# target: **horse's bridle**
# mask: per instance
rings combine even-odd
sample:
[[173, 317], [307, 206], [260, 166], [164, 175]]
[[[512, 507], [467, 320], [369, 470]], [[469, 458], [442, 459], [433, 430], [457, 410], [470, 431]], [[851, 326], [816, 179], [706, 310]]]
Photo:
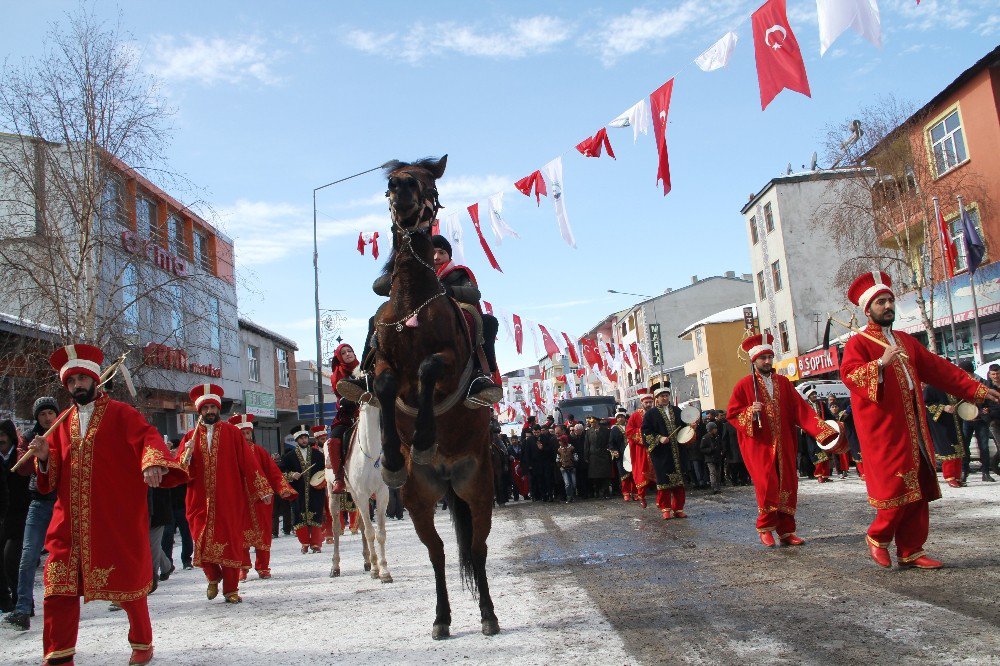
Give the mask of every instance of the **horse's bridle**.
[[[399, 222], [398, 217], [390, 199], [389, 208], [393, 228], [401, 234], [400, 252], [406, 247], [414, 259], [436, 275], [436, 270], [433, 264], [429, 264], [420, 257], [412, 248], [412, 236], [419, 234], [430, 235], [431, 227], [439, 211], [444, 207], [440, 204], [438, 190], [432, 185], [425, 193], [425, 187], [421, 179], [413, 177], [417, 184], [418, 193], [421, 203], [414, 226], [410, 228], [403, 227]], [[385, 193], [386, 199], [390, 198], [390, 192], [387, 188]]]

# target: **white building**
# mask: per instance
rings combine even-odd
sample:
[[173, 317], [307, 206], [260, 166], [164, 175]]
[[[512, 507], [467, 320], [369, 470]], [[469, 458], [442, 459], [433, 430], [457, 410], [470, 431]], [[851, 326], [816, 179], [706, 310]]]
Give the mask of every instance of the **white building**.
[[775, 338], [775, 355], [777, 359], [790, 358], [815, 347], [821, 343], [827, 315], [838, 311], [847, 304], [846, 295], [833, 287], [833, 277], [847, 258], [821, 229], [823, 207], [831, 201], [838, 183], [855, 175], [853, 170], [818, 170], [773, 178], [741, 208], [747, 231], [760, 329], [769, 330]]

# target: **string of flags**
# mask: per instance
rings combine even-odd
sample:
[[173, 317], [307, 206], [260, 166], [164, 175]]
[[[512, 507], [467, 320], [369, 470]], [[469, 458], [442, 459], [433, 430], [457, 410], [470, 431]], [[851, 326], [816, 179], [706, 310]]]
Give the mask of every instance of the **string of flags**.
[[[750, 15], [750, 21], [762, 111], [785, 89], [812, 97], [802, 52], [786, 13], [786, 0], [768, 0]], [[658, 157], [655, 183], [662, 188], [664, 197], [672, 190], [667, 139], [667, 123], [676, 74], [655, 90], [576, 145], [573, 149], [586, 158], [599, 158], [604, 154], [617, 161], [607, 129], [632, 128], [634, 144], [652, 129]], [[844, 32], [852, 30], [877, 47], [881, 48], [881, 19], [877, 0], [816, 0], [821, 57]], [[534, 197], [539, 207], [543, 196], [552, 199], [560, 236], [569, 247], [576, 248], [576, 243], [566, 208], [562, 158], [570, 149], [514, 183], [514, 189], [527, 197]], [[738, 46], [739, 38], [735, 31], [729, 31], [691, 62], [704, 72], [718, 71], [728, 65]], [[503, 216], [503, 190], [489, 197], [485, 203], [496, 245], [501, 245], [505, 238], [520, 238]], [[454, 261], [465, 263], [461, 213], [449, 213], [440, 219], [439, 230], [451, 241]], [[498, 271], [502, 270], [494, 252], [482, 231], [479, 217], [480, 201], [466, 207], [483, 251], [491, 266]], [[359, 236], [359, 252], [364, 252]]]
[[363, 257], [366, 251], [366, 247], [370, 245], [372, 257], [377, 260], [379, 256], [379, 248], [378, 243], [379, 233], [378, 231], [371, 232], [360, 232], [357, 241], [357, 250]]

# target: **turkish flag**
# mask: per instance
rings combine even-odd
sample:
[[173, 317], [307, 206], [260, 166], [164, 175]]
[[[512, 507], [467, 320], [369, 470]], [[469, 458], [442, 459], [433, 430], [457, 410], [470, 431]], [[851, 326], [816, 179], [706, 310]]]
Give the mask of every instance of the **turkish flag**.
[[575, 365], [579, 365], [579, 358], [576, 351], [575, 346], [571, 341], [567, 333], [563, 332], [562, 335], [565, 341], [567, 346], [567, 350], [571, 360]]
[[597, 344], [595, 340], [591, 338], [586, 338], [581, 341], [583, 355], [588, 367], [592, 368], [596, 367], [598, 370], [602, 370], [604, 366], [603, 360], [598, 350]]
[[532, 387], [532, 392], [535, 404], [541, 409], [542, 403], [541, 389], [539, 382], [535, 380]]
[[589, 137], [575, 146], [581, 154], [586, 157], [600, 158], [602, 150], [606, 150], [609, 157], [616, 159], [614, 154], [608, 137], [606, 128], [601, 128], [594, 136]]
[[938, 215], [939, 232], [945, 249], [944, 255], [949, 278], [954, 276], [957, 257], [957, 248], [952, 238], [947, 224], [939, 208]]
[[619, 358], [623, 360], [631, 368], [635, 367], [632, 362], [623, 345], [620, 343], [618, 344], [619, 350]]
[[516, 182], [515, 187], [522, 193], [530, 198], [533, 189], [534, 191], [538, 205], [540, 205], [540, 195], [547, 195], [546, 184], [539, 169], [527, 176]]
[[482, 232], [479, 219], [478, 202], [468, 206], [468, 210], [479, 239], [481, 245], [492, 267], [498, 271], [503, 272], [499, 265]]
[[543, 337], [543, 344], [547, 354], [550, 358], [554, 358], [560, 354], [559, 349], [554, 340], [544, 325], [538, 323], [538, 325]]
[[522, 354], [523, 344], [523, 332], [521, 318], [514, 313], [512, 317], [514, 328], [514, 337], [516, 350], [519, 355]]
[[668, 154], [666, 142], [666, 129], [674, 79], [671, 79], [650, 95], [655, 140], [658, 153], [658, 159], [657, 182], [663, 181], [664, 197], [671, 191]]
[[366, 243], [363, 236], [364, 236], [363, 232], [359, 232], [357, 244], [357, 249], [360, 254], [363, 255], [365, 254], [365, 249]]
[[491, 303], [487, 301], [483, 300], [485, 301], [482, 301], [484, 311], [488, 314], [492, 316], [494, 314], [493, 311], [493, 307]]
[[811, 96], [804, 63], [799, 45], [787, 19], [785, 0], [769, 0], [752, 14], [752, 28], [755, 46], [755, 54], [762, 106], [762, 111], [785, 88]]
[[635, 368], [639, 368], [641, 364], [640, 359], [639, 352], [639, 348], [637, 342], [631, 342], [629, 348], [629, 350], [635, 362], [633, 366]]

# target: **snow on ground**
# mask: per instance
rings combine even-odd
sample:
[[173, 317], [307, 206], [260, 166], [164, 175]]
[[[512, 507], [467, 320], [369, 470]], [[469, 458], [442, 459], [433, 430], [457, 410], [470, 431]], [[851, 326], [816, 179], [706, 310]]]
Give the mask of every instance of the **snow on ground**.
[[[541, 520], [525, 516], [514, 518], [509, 509], [495, 511], [487, 566], [491, 591], [502, 633], [495, 637], [481, 635], [478, 605], [460, 584], [454, 534], [447, 512], [438, 512], [437, 526], [446, 546], [448, 583], [452, 609], [452, 638], [437, 642], [430, 638], [435, 602], [433, 573], [425, 550], [407, 520], [388, 523], [387, 558], [395, 583], [382, 584], [363, 571], [359, 535], [341, 539], [341, 578], [329, 579], [332, 546], [325, 546], [322, 554], [301, 555], [294, 535], [275, 539], [272, 552], [272, 580], [258, 580], [254, 571], [240, 588], [245, 602], [236, 606], [205, 599], [206, 582], [201, 570], [177, 571], [149, 599], [155, 646], [155, 663], [175, 665], [228, 664], [400, 664], [404, 663], [537, 664], [580, 661], [614, 664], [629, 663], [624, 644], [568, 570], [547, 569], [542, 588], [523, 570], [516, 539], [545, 530]], [[76, 662], [79, 666], [128, 662], [127, 619], [122, 612], [108, 612], [108, 603], [97, 601], [83, 607]], [[42, 655], [40, 612], [26, 633], [0, 628], [0, 663], [38, 664]], [[37, 587], [36, 604], [41, 608], [41, 587]]]

